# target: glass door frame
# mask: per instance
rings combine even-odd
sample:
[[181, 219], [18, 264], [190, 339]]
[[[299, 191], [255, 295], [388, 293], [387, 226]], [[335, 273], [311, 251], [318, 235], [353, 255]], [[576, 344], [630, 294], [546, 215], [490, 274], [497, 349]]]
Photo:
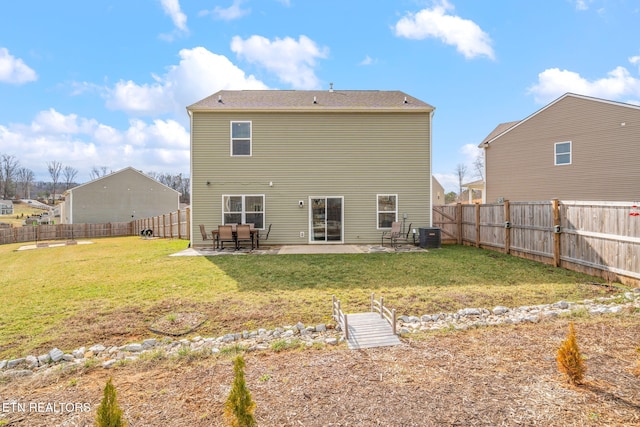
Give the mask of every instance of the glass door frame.
[[[344, 196], [309, 196], [308, 200], [309, 222], [308, 242], [311, 244], [344, 244]], [[326, 211], [327, 209], [327, 199], [340, 199], [340, 240], [329, 240], [327, 233], [327, 224], [328, 220]], [[325, 239], [323, 240], [314, 240], [314, 224], [313, 201], [315, 199], [325, 199], [325, 210], [324, 221]]]

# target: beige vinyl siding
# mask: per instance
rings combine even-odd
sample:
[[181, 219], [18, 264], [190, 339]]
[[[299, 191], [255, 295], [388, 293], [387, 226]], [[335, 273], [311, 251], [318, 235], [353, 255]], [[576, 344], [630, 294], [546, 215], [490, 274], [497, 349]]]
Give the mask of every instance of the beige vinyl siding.
[[[210, 230], [222, 222], [221, 194], [265, 194], [265, 225], [273, 224], [269, 244], [305, 244], [309, 242], [309, 196], [344, 196], [344, 243], [370, 243], [379, 241], [380, 232], [377, 228], [377, 194], [398, 194], [398, 216], [407, 213], [407, 222], [428, 226], [430, 219], [430, 133], [428, 113], [220, 113], [194, 112], [192, 126], [192, 210], [194, 231], [202, 223]], [[252, 157], [229, 157], [229, 123], [233, 120], [250, 120], [252, 124]], [[202, 244], [198, 231], [194, 236], [194, 245]], [[304, 208], [299, 207], [299, 200], [304, 200]]]
[[[513, 201], [533, 201], [554, 199], [577, 200], [630, 201], [640, 198], [640, 110], [610, 103], [569, 96], [535, 115], [492, 142], [486, 150], [487, 190], [487, 202], [494, 202], [500, 197]], [[554, 147], [556, 143], [571, 141], [571, 165], [555, 165]]]

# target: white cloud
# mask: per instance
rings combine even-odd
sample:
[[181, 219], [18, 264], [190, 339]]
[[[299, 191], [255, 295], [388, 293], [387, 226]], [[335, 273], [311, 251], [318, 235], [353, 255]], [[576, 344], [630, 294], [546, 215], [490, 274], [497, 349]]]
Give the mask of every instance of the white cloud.
[[250, 13], [252, 9], [242, 9], [242, 4], [245, 3], [245, 0], [233, 0], [232, 5], [227, 8], [217, 6], [211, 11], [205, 10], [200, 12], [199, 15], [202, 16], [210, 14], [216, 19], [228, 21], [238, 19]]
[[328, 49], [318, 47], [314, 41], [302, 34], [297, 41], [289, 36], [283, 39], [277, 38], [272, 41], [262, 36], [254, 35], [245, 40], [237, 36], [233, 37], [231, 44], [231, 50], [249, 62], [263, 67], [276, 75], [281, 81], [291, 85], [294, 89], [315, 89], [319, 87], [319, 81], [315, 74], [314, 69], [317, 59], [322, 59], [328, 57]]
[[16, 58], [9, 53], [8, 49], [0, 47], [0, 82], [16, 84], [21, 84], [37, 80], [38, 77], [35, 71], [25, 64], [23, 60], [19, 58]]
[[215, 54], [202, 47], [198, 47], [191, 49], [184, 49], [179, 52], [180, 60], [179, 64], [170, 66], [165, 74], [161, 76], [153, 76], [154, 82], [150, 83], [139, 84], [132, 81], [120, 81], [112, 88], [107, 89], [105, 96], [107, 107], [116, 110], [122, 110], [133, 115], [153, 115], [169, 113], [174, 113], [178, 117], [186, 119], [185, 107], [221, 89], [267, 89], [267, 86], [252, 75], [247, 76], [244, 72], [224, 56]]
[[[640, 79], [633, 77], [629, 71], [624, 66], [618, 66], [605, 77], [590, 81], [576, 72], [554, 68], [548, 69], [538, 74], [538, 82], [528, 89], [528, 93], [532, 94], [536, 102], [545, 104], [568, 92], [612, 100], [622, 100], [626, 102], [637, 103], [640, 98]], [[632, 64], [640, 63], [640, 58], [633, 57], [629, 59]]]
[[[146, 171], [158, 171], [170, 173], [189, 173], [189, 134], [186, 128], [174, 120], [154, 120], [150, 124], [138, 119], [132, 119], [127, 129], [121, 131], [92, 119], [80, 117], [76, 114], [62, 114], [54, 109], [38, 112], [30, 124], [13, 124], [9, 126], [0, 126], [0, 145], [5, 153], [15, 155], [20, 161], [21, 165], [34, 171], [38, 179], [48, 179], [46, 161], [55, 160], [78, 169], [80, 180], [88, 180], [91, 168], [95, 166], [106, 166], [111, 170], [118, 170], [130, 166]], [[41, 155], [47, 153], [46, 158]]]
[[377, 61], [372, 58], [368, 55], [366, 55], [364, 59], [361, 61], [360, 61], [359, 65], [364, 66], [372, 65], [373, 64], [377, 62]]
[[188, 34], [189, 31], [187, 25], [187, 16], [182, 11], [178, 0], [160, 0], [164, 13], [170, 17], [174, 25], [175, 29], [173, 33], [169, 34], [164, 34], [160, 36], [167, 40], [171, 41], [176, 34]]
[[455, 9], [447, 0], [441, 0], [431, 8], [424, 9], [414, 14], [409, 13], [398, 21], [395, 26], [395, 32], [396, 36], [420, 40], [428, 38], [436, 38], [448, 45], [455, 46], [458, 52], [462, 53], [468, 60], [482, 55], [494, 60], [495, 56], [492, 46], [492, 39], [474, 22], [446, 12]]
[[577, 10], [582, 10], [580, 11], [588, 10], [589, 8], [588, 2], [589, 3], [591, 2], [587, 0], [575, 0], [575, 6]]

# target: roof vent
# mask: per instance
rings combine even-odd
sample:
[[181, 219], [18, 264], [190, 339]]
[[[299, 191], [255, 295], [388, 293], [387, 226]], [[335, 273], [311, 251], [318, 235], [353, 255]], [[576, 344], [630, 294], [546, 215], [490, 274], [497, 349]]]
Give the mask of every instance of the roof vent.
[[407, 97], [405, 95], [403, 103], [406, 104], [408, 103]]
[[222, 100], [222, 95], [219, 95], [218, 100], [219, 104], [220, 103], [224, 102]]
[[333, 83], [330, 83], [329, 86], [329, 92], [333, 92], [334, 91], [333, 88]]
[[317, 104], [317, 100], [315, 95], [313, 98], [313, 103], [316, 104]]

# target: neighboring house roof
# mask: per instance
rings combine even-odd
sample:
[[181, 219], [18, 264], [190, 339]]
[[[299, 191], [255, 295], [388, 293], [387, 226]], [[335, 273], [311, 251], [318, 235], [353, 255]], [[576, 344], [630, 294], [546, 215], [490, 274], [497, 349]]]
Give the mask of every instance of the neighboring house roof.
[[0, 205], [7, 206], [13, 206], [13, 202], [9, 200], [0, 200]]
[[236, 110], [301, 111], [364, 111], [412, 111], [429, 112], [435, 110], [434, 107], [401, 91], [386, 91], [356, 90], [340, 91], [336, 90], [322, 91], [259, 90], [232, 91], [222, 90], [186, 108], [190, 111], [232, 111]]
[[149, 180], [151, 180], [160, 185], [165, 187], [170, 190], [178, 194], [182, 194], [176, 190], [172, 188], [165, 185], [151, 177], [132, 167], [127, 167], [120, 170], [103, 176], [83, 184], [77, 186], [72, 188], [65, 191], [65, 194], [73, 191], [77, 189], [109, 178], [115, 175], [122, 173], [122, 172], [130, 170]]
[[640, 110], [640, 106], [592, 97], [571, 93], [566, 93], [539, 110], [520, 121], [504, 123], [499, 125], [483, 140], [479, 147], [486, 147], [497, 139], [511, 131], [544, 111], [559, 102], [568, 97], [572, 97], [592, 101]]
[[487, 144], [496, 137], [520, 122], [521, 121], [511, 121], [513, 122], [508, 122], [499, 124], [481, 143], [478, 147], [482, 147], [485, 144]]
[[483, 190], [484, 188], [484, 180], [480, 179], [482, 180], [478, 180], [464, 184], [461, 186], [469, 189], [478, 190]]

